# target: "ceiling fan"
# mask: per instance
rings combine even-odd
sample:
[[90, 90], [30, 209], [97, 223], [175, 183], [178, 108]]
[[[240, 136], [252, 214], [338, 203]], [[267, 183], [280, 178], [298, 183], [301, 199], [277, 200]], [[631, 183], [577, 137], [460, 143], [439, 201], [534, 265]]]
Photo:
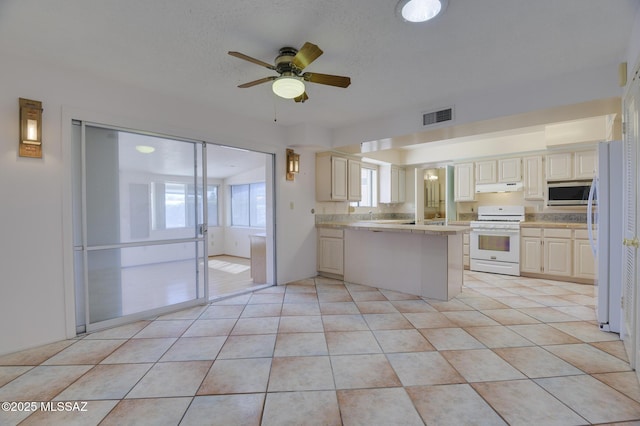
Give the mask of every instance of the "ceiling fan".
[[306, 42], [300, 50], [290, 47], [284, 47], [279, 50], [279, 55], [275, 58], [274, 65], [251, 57], [239, 52], [229, 51], [229, 55], [251, 62], [277, 72], [280, 76], [271, 76], [239, 85], [238, 88], [246, 88], [272, 81], [272, 89], [276, 95], [299, 102], [304, 102], [309, 99], [305, 89], [304, 82], [308, 82], [344, 88], [348, 87], [351, 81], [349, 77], [307, 72], [301, 72], [324, 52], [316, 45]]

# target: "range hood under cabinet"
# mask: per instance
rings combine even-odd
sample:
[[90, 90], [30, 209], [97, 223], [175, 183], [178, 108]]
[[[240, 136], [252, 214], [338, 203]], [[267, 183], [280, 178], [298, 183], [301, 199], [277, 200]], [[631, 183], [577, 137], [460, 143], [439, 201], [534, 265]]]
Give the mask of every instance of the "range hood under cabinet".
[[514, 182], [512, 183], [505, 183], [483, 184], [477, 184], [475, 192], [478, 193], [487, 193], [510, 192], [523, 191], [523, 182]]

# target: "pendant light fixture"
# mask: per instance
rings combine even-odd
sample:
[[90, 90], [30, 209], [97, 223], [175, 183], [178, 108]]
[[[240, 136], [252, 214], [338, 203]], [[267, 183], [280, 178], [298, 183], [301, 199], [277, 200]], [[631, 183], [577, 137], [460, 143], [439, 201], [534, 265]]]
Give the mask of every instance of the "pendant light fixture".
[[415, 23], [424, 22], [433, 19], [442, 13], [446, 8], [449, 0], [400, 0], [396, 7], [396, 12], [400, 17], [406, 21]]

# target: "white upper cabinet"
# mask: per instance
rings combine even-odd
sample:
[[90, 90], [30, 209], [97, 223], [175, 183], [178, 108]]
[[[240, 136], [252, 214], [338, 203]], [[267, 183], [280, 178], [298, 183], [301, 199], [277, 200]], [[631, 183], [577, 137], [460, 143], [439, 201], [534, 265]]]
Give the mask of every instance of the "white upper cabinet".
[[338, 157], [331, 157], [331, 199], [340, 201], [348, 199], [348, 161], [346, 158]]
[[361, 164], [359, 161], [330, 153], [319, 153], [316, 157], [316, 201], [359, 201], [361, 198]]
[[475, 184], [492, 184], [497, 182], [497, 177], [496, 160], [488, 160], [486, 161], [477, 161], [475, 164]]
[[598, 167], [597, 162], [597, 156], [596, 151], [592, 150], [588, 151], [579, 151], [574, 153], [574, 179], [592, 179], [596, 176]]
[[381, 165], [379, 168], [379, 181], [380, 185], [379, 190], [379, 203], [400, 203], [405, 202], [406, 174], [403, 168], [393, 165]]
[[508, 158], [504, 159], [479, 161], [475, 162], [475, 185], [502, 183], [508, 183], [519, 182], [522, 180], [521, 165], [521, 158]]
[[475, 196], [474, 167], [474, 163], [461, 163], [454, 166], [454, 201], [475, 201]]
[[402, 202], [401, 203], [406, 201], [406, 169], [402, 168], [398, 168], [398, 202]]
[[524, 172], [523, 176], [524, 180], [523, 184], [524, 198], [526, 200], [544, 200], [544, 193], [545, 183], [544, 176], [543, 159], [542, 155], [523, 157], [523, 164]]
[[568, 180], [593, 179], [597, 172], [597, 153], [593, 150], [585, 151], [557, 153], [546, 155], [546, 181]]
[[362, 187], [361, 182], [361, 163], [362, 162], [350, 159], [348, 161], [348, 183], [347, 192], [349, 201], [360, 201], [362, 197], [361, 196]]
[[498, 182], [503, 183], [507, 183], [518, 182], [522, 181], [521, 164], [521, 158], [510, 158], [506, 159], [498, 159]]
[[546, 180], [567, 180], [572, 179], [573, 173], [573, 168], [572, 153], [558, 153], [554, 154], [550, 154], [546, 155]]

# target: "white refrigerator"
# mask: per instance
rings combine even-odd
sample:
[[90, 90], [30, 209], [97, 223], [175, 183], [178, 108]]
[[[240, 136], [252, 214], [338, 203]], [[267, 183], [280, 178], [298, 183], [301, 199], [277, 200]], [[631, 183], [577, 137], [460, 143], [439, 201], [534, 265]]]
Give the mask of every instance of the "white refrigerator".
[[[621, 299], [622, 295], [623, 247], [622, 241], [623, 237], [623, 141], [617, 141], [598, 143], [598, 174], [593, 181], [590, 193], [587, 211], [587, 218], [590, 240], [596, 261], [597, 269], [596, 285], [597, 289], [597, 320], [602, 331], [621, 333], [622, 322]], [[597, 234], [592, 233], [592, 229], [597, 229]]]

